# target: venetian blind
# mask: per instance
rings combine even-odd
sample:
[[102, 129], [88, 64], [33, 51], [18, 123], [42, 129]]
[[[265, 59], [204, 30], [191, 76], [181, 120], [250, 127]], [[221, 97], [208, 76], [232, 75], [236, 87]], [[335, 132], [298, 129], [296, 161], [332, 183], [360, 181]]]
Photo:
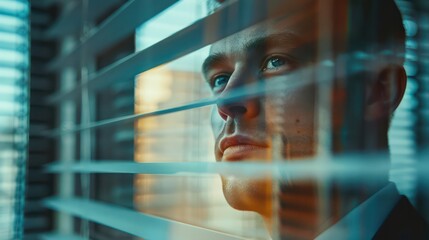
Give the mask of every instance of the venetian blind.
[[[81, 0], [64, 2], [55, 0], [50, 3], [56, 5], [60, 13], [57, 19], [43, 34], [58, 43], [58, 51], [55, 57], [45, 65], [43, 70], [56, 76], [58, 87], [55, 93], [46, 97], [44, 102], [57, 108], [57, 126], [53, 129], [45, 129], [33, 134], [55, 140], [56, 161], [46, 166], [46, 174], [55, 174], [58, 186], [55, 195], [44, 200], [45, 206], [55, 211], [57, 223], [53, 231], [42, 236], [49, 239], [69, 237], [87, 239], [132, 238], [155, 239], [263, 239], [267, 237], [262, 221], [255, 213], [234, 211], [228, 206], [223, 198], [218, 174], [241, 174], [245, 177], [258, 177], [280, 169], [297, 174], [297, 178], [325, 173], [326, 168], [309, 161], [293, 163], [216, 163], [212, 154], [213, 138], [210, 126], [210, 112], [218, 100], [211, 95], [200, 75], [201, 64], [207, 54], [209, 45], [261, 22], [269, 16], [279, 15], [282, 1], [240, 0], [230, 1], [213, 11], [208, 1], [187, 0], [143, 1], [138, 0], [120, 1]], [[397, 1], [404, 13], [407, 32], [407, 71], [409, 78], [407, 91], [402, 105], [395, 115], [390, 132], [392, 157], [391, 179], [397, 183], [400, 190], [412, 199], [417, 198], [417, 165], [422, 157], [416, 135], [418, 91], [419, 82], [412, 70], [415, 59], [414, 51], [416, 38], [413, 28], [421, 23], [411, 21], [413, 14], [413, 1]], [[255, 86], [249, 90], [235, 92], [222, 101], [233, 102], [242, 97], [258, 97], [276, 89], [262, 89]], [[322, 149], [326, 154], [319, 156], [322, 162], [330, 157], [330, 137], [321, 134]], [[363, 166], [345, 165], [338, 168], [352, 173]], [[318, 81], [326, 87], [329, 82], [329, 74], [320, 74]], [[307, 69], [313, 71], [330, 65], [326, 64]], [[320, 108], [326, 110], [325, 102], [320, 101]], [[322, 97], [326, 89], [322, 87], [319, 92]], [[327, 127], [329, 120], [321, 124]]]

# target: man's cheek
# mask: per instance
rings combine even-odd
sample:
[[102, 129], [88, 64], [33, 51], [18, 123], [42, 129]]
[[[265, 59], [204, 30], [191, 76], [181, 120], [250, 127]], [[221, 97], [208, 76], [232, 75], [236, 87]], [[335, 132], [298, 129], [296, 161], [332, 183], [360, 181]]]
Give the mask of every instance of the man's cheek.
[[272, 95], [266, 99], [266, 121], [270, 129], [275, 130], [295, 129], [301, 127], [307, 126], [313, 123], [314, 119], [314, 93], [312, 88], [305, 88], [303, 89], [299, 89], [295, 91], [288, 91], [281, 94]]

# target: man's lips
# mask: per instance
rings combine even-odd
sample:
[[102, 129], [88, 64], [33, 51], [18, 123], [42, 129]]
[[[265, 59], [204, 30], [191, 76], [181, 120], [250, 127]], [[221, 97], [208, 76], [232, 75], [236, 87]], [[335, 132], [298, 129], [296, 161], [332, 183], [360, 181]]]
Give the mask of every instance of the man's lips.
[[263, 158], [265, 157], [268, 145], [262, 142], [254, 140], [250, 138], [242, 136], [237, 135], [235, 136], [222, 138], [219, 145], [220, 154], [221, 152], [223, 160], [232, 161], [243, 160], [249, 158]]
[[223, 157], [222, 158], [223, 160], [232, 161], [242, 160], [246, 159], [257, 158], [265, 158], [266, 153], [265, 155], [267, 149], [259, 146], [251, 145], [236, 145], [228, 147], [223, 153]]

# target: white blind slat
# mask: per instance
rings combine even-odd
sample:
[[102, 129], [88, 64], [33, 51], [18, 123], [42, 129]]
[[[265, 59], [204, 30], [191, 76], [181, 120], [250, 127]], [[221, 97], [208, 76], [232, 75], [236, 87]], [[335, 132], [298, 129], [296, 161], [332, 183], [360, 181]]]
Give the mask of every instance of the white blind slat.
[[[275, 16], [281, 14], [279, 6], [288, 3], [282, 1], [240, 0], [232, 3], [210, 15], [198, 21], [186, 28], [155, 44], [150, 47], [125, 58], [107, 67], [101, 71], [90, 75], [88, 81], [67, 92], [54, 94], [53, 96], [48, 97], [47, 102], [53, 104], [58, 104], [65, 100], [78, 97], [81, 88], [86, 87], [90, 90], [99, 90], [111, 85], [111, 84], [119, 79], [133, 79], [138, 74], [155, 67], [183, 56], [190, 53], [241, 30], [251, 26], [263, 20], [268, 16]], [[213, 26], [210, 32], [206, 32], [206, 26]], [[260, 11], [260, 9], [268, 5], [267, 11]], [[241, 9], [240, 6], [247, 6]], [[236, 19], [243, 19], [237, 22]]]
[[44, 201], [45, 205], [49, 208], [59, 211], [65, 212], [84, 219], [102, 224], [125, 232], [133, 235], [147, 239], [168, 239], [172, 240], [187, 239], [224, 240], [236, 240], [241, 238], [232, 236], [218, 232], [178, 222], [133, 211], [133, 210], [123, 208], [112, 205], [99, 202], [76, 198], [63, 199], [59, 198], [49, 198]]
[[52, 60], [46, 67], [48, 71], [56, 71], [65, 66], [72, 66], [78, 63], [82, 54], [94, 55], [122, 39], [126, 36], [134, 32], [136, 27], [154, 16], [177, 1], [177, 0], [160, 1], [152, 0], [148, 1], [132, 0], [125, 4], [107, 19], [99, 26], [89, 31], [88, 36], [84, 37], [81, 44], [67, 53]]

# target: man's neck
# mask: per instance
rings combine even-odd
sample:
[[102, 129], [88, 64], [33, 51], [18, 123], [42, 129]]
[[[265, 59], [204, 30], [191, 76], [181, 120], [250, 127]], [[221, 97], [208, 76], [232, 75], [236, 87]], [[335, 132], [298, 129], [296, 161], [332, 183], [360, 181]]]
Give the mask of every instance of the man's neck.
[[384, 187], [389, 182], [387, 180], [378, 182], [377, 185], [369, 184], [352, 185], [343, 183], [339, 184], [332, 182], [329, 189], [322, 189], [317, 183], [300, 186], [285, 187], [285, 191], [279, 197], [280, 212], [277, 217], [275, 225], [272, 216], [264, 216], [264, 218], [267, 229], [278, 228], [273, 230], [274, 234], [282, 233], [282, 239], [288, 239], [286, 235], [292, 239], [301, 238], [313, 239], [337, 222], [359, 205], [367, 200], [375, 193]]

